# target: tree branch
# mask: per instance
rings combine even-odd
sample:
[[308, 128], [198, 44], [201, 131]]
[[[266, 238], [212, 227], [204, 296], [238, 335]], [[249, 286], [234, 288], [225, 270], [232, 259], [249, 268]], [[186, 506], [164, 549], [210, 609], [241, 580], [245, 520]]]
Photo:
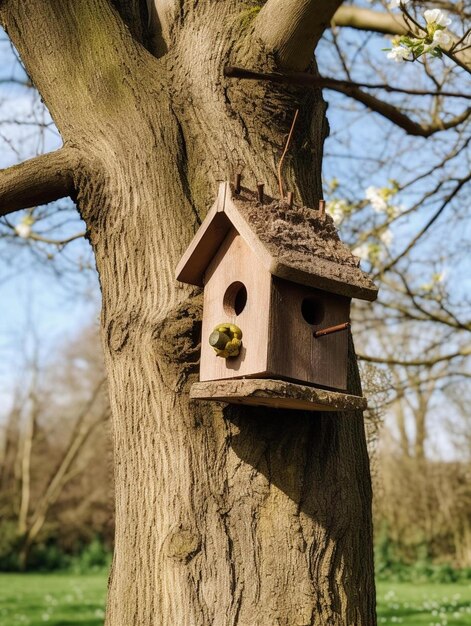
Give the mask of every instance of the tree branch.
[[151, 2], [146, 3], [146, 0], [114, 0], [113, 3], [115, 5], [123, 20], [127, 25], [134, 38], [146, 47], [148, 47], [148, 33], [150, 21], [149, 11]]
[[365, 92], [354, 86], [338, 86], [330, 88], [342, 93], [362, 103], [373, 111], [378, 113], [392, 122], [413, 136], [429, 137], [437, 132], [449, 129], [455, 127], [459, 124], [467, 119], [471, 113], [471, 108], [467, 109], [463, 112], [450, 120], [446, 122], [442, 121], [432, 124], [422, 124], [414, 121], [396, 107], [385, 101]]
[[[360, 102], [369, 108], [385, 117], [403, 129], [409, 134], [415, 136], [428, 137], [437, 132], [451, 128], [466, 120], [471, 113], [471, 107], [449, 121], [426, 125], [414, 121], [396, 107], [385, 101], [363, 91], [359, 87], [381, 89], [388, 91], [396, 91], [413, 95], [433, 95], [431, 92], [407, 90], [400, 88], [395, 88], [381, 84], [366, 84], [334, 79], [325, 77], [318, 77], [301, 72], [265, 73], [251, 71], [237, 67], [225, 67], [224, 76], [255, 80], [266, 80], [279, 83], [304, 84], [319, 88], [324, 87], [344, 94]], [[469, 98], [469, 95], [450, 92], [448, 96]], [[440, 95], [437, 91], [434, 95]]]
[[399, 93], [417, 96], [438, 96], [471, 99], [471, 94], [461, 92], [443, 91], [438, 89], [430, 90], [424, 90], [408, 89], [387, 84], [388, 83], [366, 83], [347, 80], [340, 80], [324, 76], [317, 76], [304, 72], [276, 72], [268, 73], [258, 72], [235, 66], [226, 66], [223, 74], [227, 77], [257, 80], [266, 80], [277, 83], [304, 85], [321, 88], [323, 87], [334, 90], [338, 87], [346, 88], [355, 87], [369, 89], [381, 90], [391, 93]]
[[361, 8], [350, 6], [341, 6], [336, 12], [332, 21], [332, 25], [343, 27], [350, 27], [355, 29], [391, 35], [404, 35], [410, 32], [408, 27], [402, 15], [394, 15], [390, 13]]
[[263, 42], [268, 50], [276, 56], [280, 66], [285, 69], [300, 70], [306, 69], [312, 60], [314, 49], [325, 30], [329, 28], [332, 17], [343, 0], [267, 0], [254, 22], [254, 35]]
[[426, 359], [409, 360], [397, 359], [393, 357], [378, 357], [361, 354], [357, 354], [358, 359], [367, 362], [380, 364], [395, 365], [406, 367], [431, 367], [439, 363], [452, 360], [459, 357], [468, 357], [471, 353], [471, 346], [467, 346], [461, 350], [455, 352]]
[[378, 277], [388, 271], [398, 263], [401, 259], [405, 257], [416, 244], [425, 234], [440, 216], [448, 205], [451, 200], [456, 196], [464, 185], [471, 180], [471, 173], [469, 175], [459, 180], [451, 192], [447, 195], [442, 203], [437, 210], [428, 221], [401, 252], [377, 272], [375, 276]]
[[74, 150], [65, 147], [55, 152], [48, 153], [0, 171], [0, 217], [18, 210], [54, 201], [70, 195], [73, 191], [73, 172], [77, 162], [76, 154]]
[[[389, 35], [402, 35], [409, 34], [413, 36], [419, 34], [419, 29], [410, 27], [411, 25], [400, 15], [394, 15], [390, 13], [361, 8], [350, 6], [341, 6], [334, 15], [332, 22], [334, 26], [346, 27]], [[471, 60], [471, 49], [454, 50], [460, 39], [453, 34], [451, 43], [443, 48], [443, 53], [468, 72], [470, 72]]]

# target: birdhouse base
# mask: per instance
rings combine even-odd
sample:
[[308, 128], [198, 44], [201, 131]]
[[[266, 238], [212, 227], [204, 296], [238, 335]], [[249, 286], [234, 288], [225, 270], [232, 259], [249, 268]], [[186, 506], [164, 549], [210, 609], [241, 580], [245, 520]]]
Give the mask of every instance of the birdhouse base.
[[264, 379], [232, 379], [228, 380], [201, 382], [193, 384], [190, 391], [190, 398], [197, 400], [216, 401], [229, 403], [266, 406], [273, 408], [315, 411], [350, 411], [365, 410], [367, 406], [366, 398], [348, 394], [321, 389], [280, 380]]

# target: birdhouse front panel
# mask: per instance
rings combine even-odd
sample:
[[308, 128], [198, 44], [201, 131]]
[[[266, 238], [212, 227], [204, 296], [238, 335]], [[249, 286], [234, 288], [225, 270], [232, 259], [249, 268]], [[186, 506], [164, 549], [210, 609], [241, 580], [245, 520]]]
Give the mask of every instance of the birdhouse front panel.
[[[287, 281], [273, 276], [270, 307], [270, 328], [268, 356], [268, 371], [271, 376], [338, 390], [346, 391], [347, 386], [348, 323], [350, 314], [350, 299]], [[346, 326], [345, 330], [318, 336], [323, 330]]]
[[[232, 227], [206, 270], [204, 278], [204, 301], [201, 352], [200, 381], [219, 380], [238, 377], [263, 375], [267, 368], [267, 360], [269, 307], [271, 288], [271, 276], [268, 270], [262, 266], [258, 258], [237, 231]], [[224, 345], [212, 346], [209, 340], [214, 332], [216, 335], [225, 324], [239, 328], [242, 334], [242, 344], [239, 352], [236, 356], [224, 354]], [[229, 327], [226, 332], [231, 335]], [[225, 336], [225, 331], [219, 334]]]

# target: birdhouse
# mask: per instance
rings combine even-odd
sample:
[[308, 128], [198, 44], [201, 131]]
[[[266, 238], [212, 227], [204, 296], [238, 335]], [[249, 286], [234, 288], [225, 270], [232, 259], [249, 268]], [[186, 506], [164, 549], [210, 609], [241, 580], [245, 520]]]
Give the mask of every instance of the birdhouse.
[[332, 219], [321, 208], [317, 211], [276, 201], [240, 187], [237, 191], [228, 183], [222, 183], [216, 200], [177, 268], [177, 280], [204, 288], [204, 300], [200, 368], [200, 382], [192, 386], [191, 397], [231, 402], [315, 410], [341, 410], [366, 408], [366, 399], [347, 394], [348, 337], [350, 322], [350, 306], [352, 297], [373, 301], [377, 295], [377, 289], [369, 277], [359, 267], [359, 261], [340, 240]]

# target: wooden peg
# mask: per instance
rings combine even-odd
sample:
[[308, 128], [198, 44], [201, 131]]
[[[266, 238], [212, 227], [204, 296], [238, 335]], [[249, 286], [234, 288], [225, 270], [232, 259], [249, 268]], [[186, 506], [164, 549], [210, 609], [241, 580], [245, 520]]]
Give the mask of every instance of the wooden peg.
[[287, 194], [287, 202], [289, 206], [289, 208], [292, 208], [293, 206], [294, 199], [294, 195], [292, 191], [289, 191]]
[[318, 211], [319, 209], [320, 216], [324, 217], [325, 216], [325, 212], [326, 204], [325, 200], [321, 199], [320, 201], [319, 199], [319, 206]]
[[350, 322], [346, 322], [346, 323], [341, 324], [330, 327], [316, 331], [313, 334], [314, 337], [317, 338], [338, 332], [346, 330], [350, 328], [351, 324]]
[[264, 183], [257, 183], [257, 188], [258, 200], [262, 205], [264, 202]]
[[237, 174], [236, 172], [235, 181], [234, 190], [236, 194], [240, 194], [241, 188], [241, 183], [242, 175], [239, 171]]

